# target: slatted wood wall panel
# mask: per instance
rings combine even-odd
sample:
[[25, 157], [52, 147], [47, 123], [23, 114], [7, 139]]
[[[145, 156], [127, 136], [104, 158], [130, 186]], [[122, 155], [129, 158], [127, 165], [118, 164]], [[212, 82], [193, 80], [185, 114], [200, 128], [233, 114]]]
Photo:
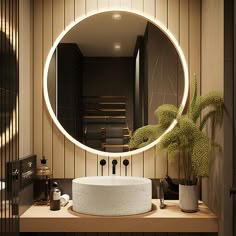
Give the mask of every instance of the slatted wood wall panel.
[[[144, 12], [150, 16], [159, 20], [173, 33], [184, 51], [190, 70], [190, 78], [193, 79], [193, 73], [197, 73], [199, 82], [200, 80], [200, 0], [191, 1], [187, 0], [87, 0], [34, 0], [34, 151], [38, 157], [38, 161], [43, 155], [48, 159], [49, 165], [52, 168], [54, 177], [59, 178], [71, 178], [83, 176], [100, 175], [101, 171], [99, 161], [104, 158], [108, 164], [103, 173], [105, 175], [111, 174], [111, 163], [112, 159], [108, 156], [102, 157], [82, 150], [66, 139], [56, 127], [49, 116], [43, 100], [43, 66], [48, 52], [55, 39], [66, 26], [80, 16], [103, 9], [114, 7], [121, 7], [125, 9], [134, 9], [141, 13]], [[136, 176], [143, 176], [151, 178], [159, 178], [163, 177], [167, 174], [174, 178], [178, 178], [180, 174], [178, 168], [180, 160], [170, 161], [165, 155], [161, 156], [156, 154], [155, 147], [140, 154], [131, 156], [128, 154], [127, 158], [131, 163], [128, 168], [129, 175]], [[125, 169], [122, 163], [125, 158], [118, 158], [118, 165], [117, 174], [124, 175]]]
[[19, 118], [19, 158], [22, 158], [33, 153], [33, 99], [28, 98], [32, 98], [33, 92], [32, 86], [33, 86], [32, 76], [33, 70], [32, 71], [33, 62], [32, 58], [33, 54], [32, 45], [33, 47], [32, 36], [32, 15], [33, 17], [30, 0], [20, 1], [19, 10], [19, 26], [21, 34], [19, 34], [19, 92], [20, 90], [19, 97]]

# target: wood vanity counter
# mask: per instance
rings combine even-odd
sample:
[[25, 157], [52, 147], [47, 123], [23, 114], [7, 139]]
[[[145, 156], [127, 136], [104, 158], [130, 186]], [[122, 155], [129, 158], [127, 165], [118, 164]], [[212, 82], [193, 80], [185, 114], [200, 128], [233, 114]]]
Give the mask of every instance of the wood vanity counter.
[[218, 232], [218, 221], [216, 215], [211, 212], [201, 201], [199, 205], [199, 211], [195, 213], [185, 213], [180, 210], [178, 206], [178, 201], [168, 200], [165, 201], [166, 207], [165, 209], [159, 209], [159, 200], [153, 198], [153, 210], [147, 213], [138, 215], [115, 217], [93, 216], [76, 213], [72, 211], [72, 201], [60, 210], [58, 211], [50, 211], [49, 206], [31, 206], [20, 218], [20, 232]]

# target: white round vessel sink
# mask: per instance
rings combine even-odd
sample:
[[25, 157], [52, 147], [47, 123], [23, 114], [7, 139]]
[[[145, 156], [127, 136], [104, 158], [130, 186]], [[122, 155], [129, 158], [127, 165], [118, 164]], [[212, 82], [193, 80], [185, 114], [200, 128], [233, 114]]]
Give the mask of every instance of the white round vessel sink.
[[107, 216], [121, 216], [145, 213], [151, 210], [152, 202], [152, 193], [151, 180], [146, 178], [138, 177], [107, 176], [96, 176], [92, 177], [87, 177], [77, 178], [73, 180], [72, 185], [72, 189], [73, 211], [85, 214]]

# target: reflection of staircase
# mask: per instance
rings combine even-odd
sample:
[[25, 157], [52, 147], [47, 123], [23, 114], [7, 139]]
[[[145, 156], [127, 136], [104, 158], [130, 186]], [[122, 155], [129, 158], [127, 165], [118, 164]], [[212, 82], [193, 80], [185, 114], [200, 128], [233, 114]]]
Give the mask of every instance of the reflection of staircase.
[[83, 130], [84, 134], [83, 143], [90, 147], [100, 150], [111, 152], [118, 152], [127, 151], [128, 149], [129, 130], [127, 126], [126, 107], [126, 96], [91, 96], [89, 97], [83, 97]]

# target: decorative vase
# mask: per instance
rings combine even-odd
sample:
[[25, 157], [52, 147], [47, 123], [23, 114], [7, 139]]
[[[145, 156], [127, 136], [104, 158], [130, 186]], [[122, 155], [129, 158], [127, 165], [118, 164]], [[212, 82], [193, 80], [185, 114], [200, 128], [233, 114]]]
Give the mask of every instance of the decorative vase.
[[197, 185], [185, 185], [179, 184], [179, 205], [182, 211], [192, 213], [192, 212], [196, 212], [198, 209], [198, 189]]

